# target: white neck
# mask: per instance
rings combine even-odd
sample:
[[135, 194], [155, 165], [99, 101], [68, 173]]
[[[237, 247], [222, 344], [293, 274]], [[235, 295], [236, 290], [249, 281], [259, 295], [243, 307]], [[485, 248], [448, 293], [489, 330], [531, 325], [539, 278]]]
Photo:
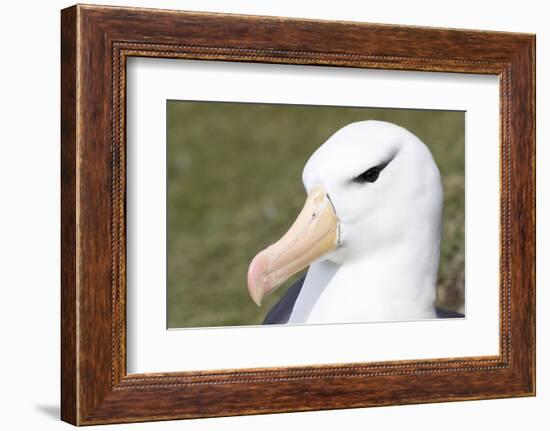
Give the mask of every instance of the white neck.
[[427, 319], [435, 317], [435, 303], [436, 285], [439, 257], [439, 243], [435, 247], [420, 249], [412, 247], [396, 246], [390, 249], [381, 250], [350, 263], [338, 264], [328, 261], [318, 262], [310, 266], [300, 294], [296, 301], [288, 323], [338, 323], [401, 320]]

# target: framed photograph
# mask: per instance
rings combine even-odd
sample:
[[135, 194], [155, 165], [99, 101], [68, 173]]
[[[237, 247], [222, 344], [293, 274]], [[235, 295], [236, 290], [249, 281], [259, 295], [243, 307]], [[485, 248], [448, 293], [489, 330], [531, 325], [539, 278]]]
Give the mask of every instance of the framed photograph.
[[62, 324], [61, 417], [66, 422], [82, 425], [528, 396], [535, 395], [535, 35], [523, 34], [81, 5], [61, 11], [62, 87]]

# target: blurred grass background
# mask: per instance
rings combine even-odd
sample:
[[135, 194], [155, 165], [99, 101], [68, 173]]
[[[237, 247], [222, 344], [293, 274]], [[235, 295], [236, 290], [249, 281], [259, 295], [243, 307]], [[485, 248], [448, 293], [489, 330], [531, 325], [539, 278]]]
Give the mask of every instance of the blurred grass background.
[[299, 275], [288, 281], [262, 303], [259, 309], [249, 297], [246, 282], [248, 264], [255, 254], [277, 239], [287, 230], [304, 203], [305, 193], [301, 180], [302, 169], [310, 155], [338, 129], [351, 122], [370, 119], [389, 121], [407, 128], [429, 146], [442, 174], [444, 193], [444, 217], [440, 267], [437, 294], [437, 306], [464, 312], [464, 142], [465, 122], [464, 112], [415, 110], [203, 102], [167, 101], [167, 108], [167, 239], [167, 326], [171, 328], [260, 324], [267, 312]]

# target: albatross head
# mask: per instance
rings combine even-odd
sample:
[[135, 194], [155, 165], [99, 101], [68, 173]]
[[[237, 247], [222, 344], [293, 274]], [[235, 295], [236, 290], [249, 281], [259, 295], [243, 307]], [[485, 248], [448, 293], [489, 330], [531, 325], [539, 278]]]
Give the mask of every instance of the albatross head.
[[442, 207], [442, 189], [439, 171], [428, 148], [415, 136], [405, 129], [391, 123], [378, 121], [363, 121], [350, 124], [339, 130], [317, 149], [307, 162], [303, 172], [303, 182], [308, 195], [305, 205], [294, 223], [282, 238], [259, 253], [251, 262], [248, 273], [248, 287], [251, 297], [257, 304], [287, 279], [310, 264], [326, 259], [342, 266], [381, 253], [392, 253], [405, 248], [413, 266], [416, 253], [426, 254], [425, 248], [438, 262]]

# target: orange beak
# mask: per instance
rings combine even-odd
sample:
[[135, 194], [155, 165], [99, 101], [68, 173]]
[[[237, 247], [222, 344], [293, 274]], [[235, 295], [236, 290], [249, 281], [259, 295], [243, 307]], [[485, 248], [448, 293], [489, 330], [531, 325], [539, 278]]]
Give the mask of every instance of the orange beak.
[[295, 221], [283, 237], [256, 255], [250, 264], [247, 277], [249, 294], [257, 305], [261, 305], [262, 299], [273, 291], [286, 280], [335, 248], [338, 244], [339, 222], [332, 204], [324, 188], [316, 186], [309, 193], [303, 208]]

